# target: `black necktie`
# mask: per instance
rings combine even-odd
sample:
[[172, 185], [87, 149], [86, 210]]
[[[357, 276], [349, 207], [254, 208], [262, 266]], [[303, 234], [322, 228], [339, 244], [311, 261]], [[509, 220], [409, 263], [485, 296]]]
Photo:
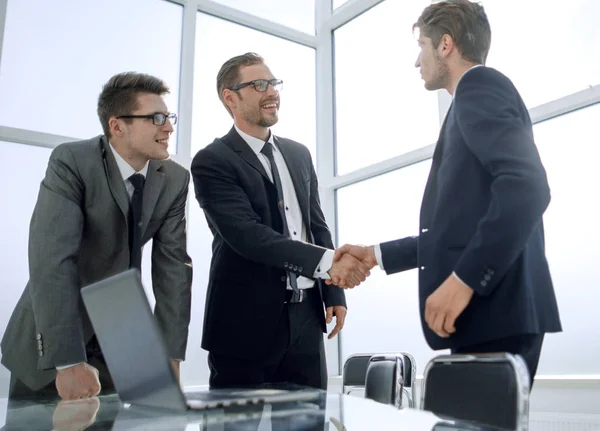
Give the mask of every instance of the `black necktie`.
[[[270, 142], [266, 142], [261, 151], [269, 160], [274, 183], [277, 191], [277, 204], [282, 219], [284, 235], [289, 236], [289, 232], [285, 212], [285, 207], [283, 195], [283, 191], [278, 169], [273, 156], [273, 146]], [[295, 272], [288, 271], [291, 287], [297, 295], [299, 292], [297, 282], [297, 276]]]
[[141, 174], [136, 173], [130, 176], [128, 179], [133, 186], [134, 190], [131, 200], [131, 205], [129, 229], [130, 263], [130, 268], [136, 268], [141, 272], [141, 225], [142, 213], [143, 191], [145, 177]]

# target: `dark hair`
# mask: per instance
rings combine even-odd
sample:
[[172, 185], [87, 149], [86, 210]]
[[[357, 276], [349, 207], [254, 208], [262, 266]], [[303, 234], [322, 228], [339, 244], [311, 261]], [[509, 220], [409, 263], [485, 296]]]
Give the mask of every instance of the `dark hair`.
[[217, 89], [219, 98], [231, 116], [233, 114], [225, 103], [223, 97], [223, 93], [224, 89], [230, 88], [239, 83], [240, 77], [240, 68], [243, 66], [249, 66], [257, 64], [264, 64], [264, 58], [254, 52], [250, 52], [236, 56], [226, 61], [221, 67], [217, 76]]
[[161, 96], [169, 92], [168, 86], [160, 79], [147, 74], [132, 72], [125, 72], [113, 76], [109, 80], [103, 87], [98, 99], [98, 103], [97, 112], [105, 135], [110, 139], [109, 119], [114, 116], [129, 115], [138, 108], [138, 95], [142, 93], [156, 94]]
[[435, 49], [439, 45], [441, 38], [446, 34], [450, 35], [464, 59], [473, 63], [485, 64], [491, 43], [491, 29], [484, 8], [480, 4], [471, 2], [467, 0], [447, 0], [432, 4], [425, 8], [418, 20], [413, 26], [413, 30], [418, 27], [422, 35], [430, 38]]

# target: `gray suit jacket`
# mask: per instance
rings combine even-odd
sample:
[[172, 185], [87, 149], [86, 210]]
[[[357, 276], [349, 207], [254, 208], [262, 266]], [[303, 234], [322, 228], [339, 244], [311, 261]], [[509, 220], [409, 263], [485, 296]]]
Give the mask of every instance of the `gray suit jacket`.
[[[44, 387], [55, 378], [55, 367], [86, 361], [86, 345], [93, 335], [93, 330], [80, 296], [81, 287], [129, 269], [128, 221], [129, 199], [124, 182], [106, 138], [100, 136], [89, 140], [64, 144], [53, 149], [31, 220], [29, 238], [29, 281], [10, 319], [1, 343], [2, 363], [18, 378], [34, 390]], [[142, 220], [142, 242], [152, 239], [152, 282], [156, 300], [155, 315], [163, 331], [171, 358], [184, 359], [190, 318], [192, 267], [186, 248], [185, 210], [190, 176], [188, 171], [173, 161], [150, 161], [144, 189]]]

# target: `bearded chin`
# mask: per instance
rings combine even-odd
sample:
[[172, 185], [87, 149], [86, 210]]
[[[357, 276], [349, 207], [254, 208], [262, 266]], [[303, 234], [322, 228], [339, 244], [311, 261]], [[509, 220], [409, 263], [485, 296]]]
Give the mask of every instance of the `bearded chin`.
[[272, 116], [274, 117], [266, 118], [261, 116], [260, 121], [259, 119], [258, 125], [262, 127], [270, 127], [276, 124], [278, 120], [278, 119], [277, 115]]

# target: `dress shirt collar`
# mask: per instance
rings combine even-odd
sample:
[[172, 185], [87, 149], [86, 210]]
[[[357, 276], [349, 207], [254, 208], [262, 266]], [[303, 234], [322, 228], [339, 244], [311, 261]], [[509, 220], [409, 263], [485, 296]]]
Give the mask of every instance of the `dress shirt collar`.
[[[234, 124], [235, 129], [238, 133], [251, 148], [255, 153], [257, 155], [260, 153], [264, 145], [265, 145], [265, 141], [254, 137], [247, 134], [241, 130]], [[274, 141], [273, 134], [270, 132], [268, 140], [266, 142], [270, 142], [273, 146], [275, 151], [277, 151], [277, 147], [275, 146]]]

